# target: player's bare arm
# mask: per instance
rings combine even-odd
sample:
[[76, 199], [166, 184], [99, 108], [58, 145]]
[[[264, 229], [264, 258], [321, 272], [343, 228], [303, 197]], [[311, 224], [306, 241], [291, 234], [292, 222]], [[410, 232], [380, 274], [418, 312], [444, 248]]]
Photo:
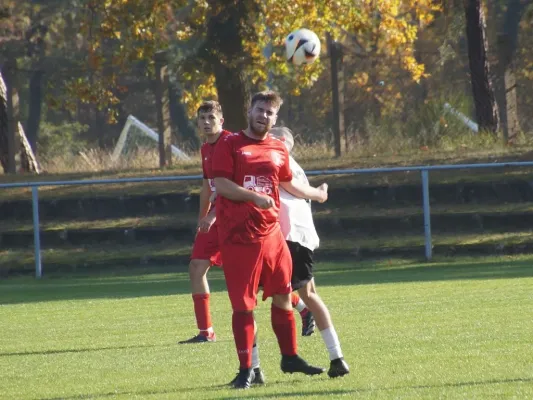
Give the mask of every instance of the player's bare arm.
[[274, 199], [267, 195], [264, 195], [247, 189], [226, 178], [218, 177], [214, 179], [217, 194], [233, 201], [252, 202], [260, 208], [265, 209], [269, 208], [275, 205]]
[[205, 233], [209, 232], [210, 228], [212, 227], [216, 220], [216, 212], [214, 208], [212, 208], [207, 215], [200, 220], [198, 224], [198, 228], [199, 232]]
[[200, 191], [199, 200], [199, 209], [198, 222], [200, 222], [209, 212], [211, 204], [209, 200], [210, 200], [211, 191], [208, 179], [203, 179], [202, 186]]
[[294, 196], [301, 198], [319, 202], [322, 203], [328, 200], [328, 186], [325, 182], [316, 188], [301, 182], [293, 178], [290, 182], [280, 182], [281, 187], [288, 192]]

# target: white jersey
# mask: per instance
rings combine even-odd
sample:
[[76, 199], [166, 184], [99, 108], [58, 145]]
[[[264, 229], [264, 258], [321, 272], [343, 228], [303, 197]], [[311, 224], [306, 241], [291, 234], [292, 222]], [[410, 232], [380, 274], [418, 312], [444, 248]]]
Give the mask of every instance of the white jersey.
[[[314, 225], [313, 221], [310, 201], [293, 196], [280, 187], [280, 213], [279, 217], [282, 232], [286, 240], [299, 243], [301, 245], [313, 251], [319, 246], [319, 238]], [[296, 161], [290, 155], [290, 166], [294, 179], [305, 184], [309, 183], [304, 171]]]

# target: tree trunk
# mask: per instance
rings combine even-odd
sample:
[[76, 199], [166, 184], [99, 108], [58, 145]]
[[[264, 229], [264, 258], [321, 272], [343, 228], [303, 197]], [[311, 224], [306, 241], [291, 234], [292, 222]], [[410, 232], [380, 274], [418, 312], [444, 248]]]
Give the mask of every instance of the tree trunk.
[[490, 69], [487, 57], [487, 42], [485, 32], [485, 18], [481, 3], [481, 0], [464, 0], [464, 4], [466, 20], [466, 29], [471, 80], [477, 122], [480, 130], [487, 130], [496, 134], [499, 129], [499, 122], [498, 107], [495, 99], [490, 76]]
[[249, 91], [249, 86], [243, 68], [234, 68], [226, 66], [221, 63], [214, 63], [214, 72], [216, 80], [216, 86], [218, 95], [218, 99], [222, 107], [224, 116], [224, 128], [230, 131], [235, 132], [245, 129], [248, 125], [247, 112], [250, 100]]
[[34, 152], [26, 135], [23, 128], [20, 122], [17, 125], [17, 132], [18, 138], [20, 142], [20, 149], [21, 153], [20, 157], [21, 161], [21, 170], [24, 172], [37, 173], [37, 174], [41, 173], [39, 164], [35, 156]]
[[0, 163], [2, 167], [4, 172], [8, 172], [8, 158], [9, 160], [8, 151], [8, 123], [7, 100], [7, 89], [1, 70], [0, 72]]
[[249, 105], [249, 83], [245, 72], [248, 61], [248, 57], [243, 48], [242, 43], [245, 36], [248, 40], [254, 36], [255, 32], [249, 21], [253, 20], [251, 13], [257, 13], [255, 2], [248, 0], [210, 0], [209, 3], [214, 13], [208, 21], [207, 32], [208, 61], [212, 66], [215, 77], [219, 101], [223, 109], [225, 121], [224, 127], [231, 131], [238, 131], [247, 128], [247, 112]]
[[187, 116], [187, 111], [181, 101], [182, 91], [177, 85], [170, 83], [169, 86], [169, 101], [170, 115], [172, 123], [178, 133], [178, 141], [184, 142], [194, 150], [198, 150], [201, 144], [194, 125], [192, 125]]
[[520, 130], [517, 105], [517, 96], [515, 70], [515, 59], [518, 40], [519, 26], [520, 21], [525, 10], [525, 4], [518, 0], [510, 0], [505, 14], [502, 29], [497, 38], [498, 52], [498, 63], [497, 74], [499, 82], [497, 94], [498, 103], [500, 110], [500, 116], [506, 141], [511, 141], [515, 140]]
[[[8, 149], [9, 145], [8, 141], [9, 129], [8, 104], [8, 94], [6, 84], [0, 71], [0, 164], [6, 174], [9, 170], [9, 154]], [[17, 120], [15, 128], [16, 132], [16, 137], [20, 145], [20, 161], [22, 170], [26, 172], [40, 173], [40, 169], [34, 154], [25, 134], [22, 125]]]
[[28, 141], [34, 152], [36, 152], [36, 145], [38, 137], [42, 106], [43, 95], [42, 92], [42, 81], [44, 74], [42, 70], [33, 71], [29, 84], [29, 108], [26, 133]]

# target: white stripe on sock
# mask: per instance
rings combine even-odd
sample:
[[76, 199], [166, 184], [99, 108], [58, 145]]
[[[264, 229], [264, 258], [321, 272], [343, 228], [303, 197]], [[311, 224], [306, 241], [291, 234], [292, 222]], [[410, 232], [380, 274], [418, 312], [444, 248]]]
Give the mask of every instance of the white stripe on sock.
[[298, 312], [302, 312], [306, 307], [306, 306], [302, 299], [300, 298], [298, 302], [295, 307]]
[[252, 349], [252, 368], [257, 368], [260, 366], [259, 353], [258, 346], [256, 345], [254, 345]]

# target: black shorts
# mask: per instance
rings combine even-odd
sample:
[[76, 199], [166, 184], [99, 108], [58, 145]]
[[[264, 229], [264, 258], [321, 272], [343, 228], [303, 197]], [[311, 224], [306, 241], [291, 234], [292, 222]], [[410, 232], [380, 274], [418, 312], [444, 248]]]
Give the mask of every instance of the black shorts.
[[301, 288], [313, 278], [313, 251], [296, 242], [286, 241], [291, 254], [293, 267], [291, 282], [293, 290], [297, 290]]

